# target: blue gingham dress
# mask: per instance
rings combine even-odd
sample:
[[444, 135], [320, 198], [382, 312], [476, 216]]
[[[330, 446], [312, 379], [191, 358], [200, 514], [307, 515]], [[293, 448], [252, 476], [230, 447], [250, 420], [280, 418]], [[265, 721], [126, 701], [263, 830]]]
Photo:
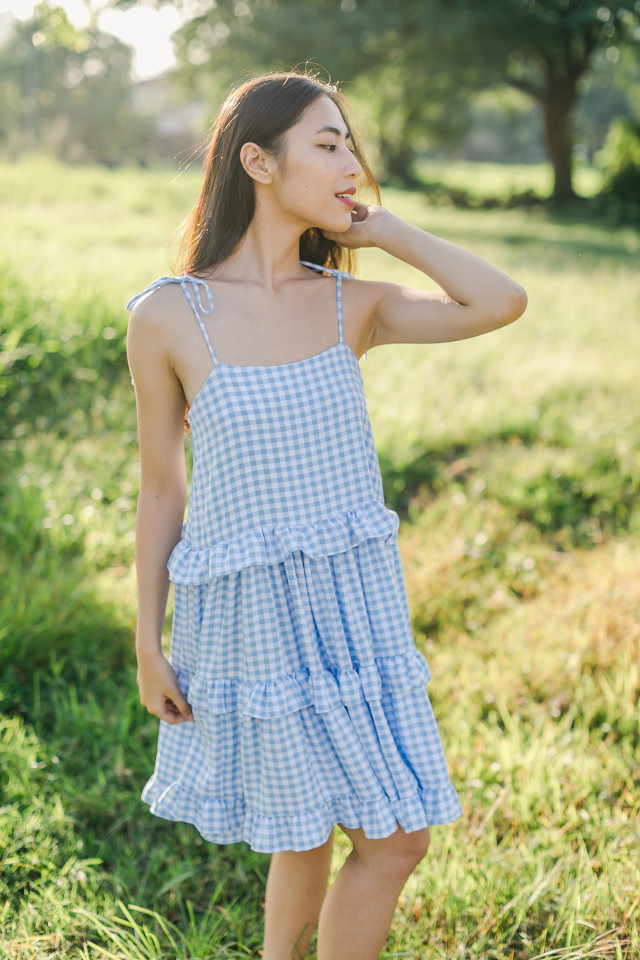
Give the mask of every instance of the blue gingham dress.
[[368, 838], [386, 838], [400, 826], [408, 832], [457, 819], [462, 809], [449, 777], [426, 686], [431, 673], [413, 638], [397, 538], [400, 517], [386, 506], [358, 359], [342, 337], [341, 272], [303, 263], [337, 279], [338, 342], [319, 354], [292, 363], [264, 366], [228, 365], [217, 358], [202, 316], [214, 312], [211, 290], [203, 281], [187, 275], [159, 278], [126, 306], [165, 283], [179, 283], [195, 315], [214, 366], [187, 413], [193, 445], [193, 471], [187, 522], [167, 565], [174, 588], [171, 660], [181, 689], [192, 707], [195, 722], [170, 725], [161, 720], [155, 769], [141, 796], [159, 818], [193, 823], [205, 839], [221, 844], [245, 841], [256, 851], [307, 850], [325, 843], [335, 823], [362, 829]]

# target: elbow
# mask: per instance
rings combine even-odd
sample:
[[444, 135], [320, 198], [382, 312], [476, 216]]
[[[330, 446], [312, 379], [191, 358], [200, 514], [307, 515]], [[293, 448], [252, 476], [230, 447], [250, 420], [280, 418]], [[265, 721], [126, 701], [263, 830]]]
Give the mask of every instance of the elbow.
[[499, 326], [505, 326], [515, 321], [525, 312], [528, 302], [528, 298], [525, 289], [515, 282], [511, 282], [509, 288], [504, 294], [501, 300], [499, 308], [496, 312], [496, 317]]
[[526, 310], [528, 303], [528, 296], [523, 287], [516, 283], [514, 283], [514, 290], [512, 296], [514, 313], [513, 320], [518, 319]]

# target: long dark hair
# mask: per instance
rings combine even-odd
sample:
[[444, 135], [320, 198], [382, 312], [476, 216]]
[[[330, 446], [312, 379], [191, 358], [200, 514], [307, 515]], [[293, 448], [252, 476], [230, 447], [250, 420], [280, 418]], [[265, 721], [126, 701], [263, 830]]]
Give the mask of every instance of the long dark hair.
[[[261, 76], [246, 82], [227, 97], [214, 121], [207, 149], [204, 180], [196, 205], [183, 225], [176, 266], [178, 271], [196, 275], [221, 263], [234, 251], [244, 235], [253, 217], [255, 204], [254, 184], [240, 162], [240, 149], [245, 142], [252, 142], [279, 157], [286, 132], [298, 121], [306, 107], [319, 96], [327, 96], [336, 104], [351, 134], [351, 147], [361, 167], [364, 182], [380, 202], [379, 188], [354, 133], [346, 99], [335, 87], [310, 74], [294, 72]], [[300, 259], [339, 269], [353, 270], [354, 260], [351, 251], [325, 238], [319, 229], [306, 230], [300, 240]]]

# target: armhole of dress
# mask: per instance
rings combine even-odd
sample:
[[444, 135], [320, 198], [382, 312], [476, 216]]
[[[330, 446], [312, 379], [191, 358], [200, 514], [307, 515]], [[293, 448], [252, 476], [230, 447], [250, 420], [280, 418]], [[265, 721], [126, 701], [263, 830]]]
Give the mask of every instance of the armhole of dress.
[[[344, 271], [336, 271], [337, 281], [337, 308], [339, 328], [339, 336], [340, 342], [344, 342], [343, 325], [343, 307], [342, 284], [342, 278], [355, 279], [352, 275]], [[362, 357], [365, 361], [368, 360], [368, 351], [365, 351], [362, 355]]]
[[[350, 273], [316, 264], [306, 261], [300, 261], [301, 264], [308, 267], [327, 274], [335, 276], [337, 281], [336, 298], [337, 296], [337, 310], [339, 330], [339, 342], [344, 343], [343, 328], [342, 297], [342, 278], [355, 279]], [[368, 360], [368, 351], [365, 351], [362, 356], [364, 360]]]

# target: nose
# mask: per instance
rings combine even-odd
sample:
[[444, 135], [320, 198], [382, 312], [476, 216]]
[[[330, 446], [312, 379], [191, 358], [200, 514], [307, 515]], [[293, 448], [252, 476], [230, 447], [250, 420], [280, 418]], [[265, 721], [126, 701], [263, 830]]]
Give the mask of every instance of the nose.
[[347, 154], [344, 173], [348, 177], [356, 179], [361, 173], [361, 166], [352, 150], [345, 146], [345, 149]]

